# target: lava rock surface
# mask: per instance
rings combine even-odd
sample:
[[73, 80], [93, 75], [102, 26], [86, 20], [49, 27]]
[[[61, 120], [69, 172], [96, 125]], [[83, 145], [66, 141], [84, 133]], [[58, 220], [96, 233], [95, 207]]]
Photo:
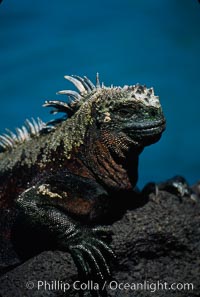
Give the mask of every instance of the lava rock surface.
[[[111, 245], [117, 255], [117, 263], [112, 266], [113, 276], [113, 281], [106, 283], [108, 296], [135, 296], [146, 297], [152, 296], [163, 297], [167, 296], [188, 297], [200, 297], [200, 183], [193, 187], [196, 196], [185, 196], [181, 198], [175, 195], [165, 191], [160, 191], [156, 194], [150, 194], [148, 203], [143, 206], [133, 210], [128, 210], [120, 220], [112, 224], [111, 228], [113, 233]], [[79, 296], [79, 291], [72, 288], [74, 283], [78, 279], [77, 270], [70, 254], [66, 252], [54, 251], [45, 251], [21, 264], [20, 264], [16, 254], [12, 251], [11, 247], [6, 247], [13, 260], [13, 268], [8, 271], [4, 271], [0, 278], [0, 297], [21, 296], [25, 297], [68, 296]], [[38, 281], [48, 282], [45, 287], [37, 288]], [[65, 294], [62, 289], [65, 283], [69, 284], [70, 288]], [[182, 285], [191, 283], [194, 289], [190, 288], [181, 289]], [[147, 289], [141, 289], [136, 290], [136, 283], [144, 285]], [[178, 284], [178, 289], [173, 289], [169, 287], [174, 283]], [[84, 291], [85, 296], [90, 296], [90, 291]], [[0, 257], [0, 265], [3, 266], [3, 261]], [[5, 247], [1, 243], [1, 250]], [[114, 288], [119, 285], [121, 288]]]

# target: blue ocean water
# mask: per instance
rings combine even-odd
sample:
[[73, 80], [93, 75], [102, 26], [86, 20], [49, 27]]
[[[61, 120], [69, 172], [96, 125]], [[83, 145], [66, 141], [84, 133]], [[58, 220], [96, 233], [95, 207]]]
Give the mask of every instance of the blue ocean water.
[[161, 181], [178, 174], [185, 176], [190, 183], [194, 183], [200, 179], [200, 139], [199, 135], [200, 121], [200, 94], [199, 90], [200, 48], [200, 5], [197, 0], [123, 0], [100, 0], [95, 1], [89, 0], [31, 1], [19, 0], [4, 0], [0, 6], [0, 94], [1, 98], [0, 119], [0, 133], [4, 132], [4, 128], [12, 129], [23, 124], [25, 119], [38, 116], [45, 120], [50, 120], [49, 111], [41, 107], [45, 99], [56, 99], [56, 92], [65, 88], [71, 88], [70, 84], [62, 78], [65, 74], [86, 75], [94, 81], [97, 70], [104, 85], [119, 85], [141, 83], [154, 88], [161, 101], [167, 121], [167, 128], [160, 142], [145, 149], [140, 158], [139, 186], [143, 186], [148, 181]]

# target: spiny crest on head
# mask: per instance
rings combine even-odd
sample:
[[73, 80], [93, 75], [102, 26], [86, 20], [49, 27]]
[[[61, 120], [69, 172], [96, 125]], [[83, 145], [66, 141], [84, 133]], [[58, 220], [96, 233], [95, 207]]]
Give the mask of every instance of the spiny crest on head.
[[159, 99], [159, 97], [154, 95], [154, 90], [151, 86], [151, 88], [147, 88], [145, 85], [135, 84], [137, 85], [129, 86], [125, 85], [123, 88], [123, 90], [127, 90], [130, 94], [131, 97], [133, 101], [140, 102], [147, 106], [151, 106], [153, 107], [160, 108], [161, 107]]
[[159, 108], [160, 106], [159, 98], [156, 95], [155, 97], [153, 88], [149, 88], [149, 89], [142, 85], [138, 84], [132, 86], [116, 87], [112, 85], [109, 87], [105, 87], [103, 83], [100, 85], [99, 73], [96, 74], [96, 87], [86, 76], [82, 77], [75, 75], [68, 76], [67, 74], [64, 78], [73, 83], [78, 90], [79, 91], [63, 90], [56, 93], [58, 94], [67, 95], [70, 102], [61, 101], [55, 100], [51, 100], [45, 101], [43, 106], [47, 107], [51, 107], [55, 108], [50, 112], [54, 114], [60, 112], [67, 114], [68, 118], [75, 114], [75, 113], [79, 108], [81, 104], [89, 99], [91, 95], [99, 91], [104, 90], [108, 95], [111, 94], [110, 99], [108, 99], [108, 96], [102, 96], [101, 100], [102, 104], [105, 97], [107, 102], [104, 103], [107, 105], [114, 104], [115, 101], [122, 96], [123, 97], [125, 95], [124, 99], [128, 101], [130, 99], [134, 101], [141, 102], [145, 105], [149, 106], [153, 106]]
[[[109, 110], [109, 106], [115, 105], [116, 101], [132, 101], [141, 102], [145, 105], [160, 108], [160, 103], [158, 97], [154, 95], [153, 87], [149, 89], [144, 86], [138, 84], [133, 86], [115, 87], [112, 85], [109, 87], [105, 87], [103, 83], [101, 85], [98, 72], [96, 75], [96, 86], [85, 76], [81, 77], [76, 75], [64, 76], [64, 78], [74, 84], [78, 91], [66, 90], [60, 91], [56, 94], [67, 95], [70, 102], [68, 103], [64, 101], [52, 100], [45, 101], [43, 105], [45, 107], [51, 107], [55, 108], [50, 112], [54, 114], [60, 112], [65, 113], [68, 118], [75, 114], [75, 113], [83, 103], [92, 98], [96, 92], [98, 96], [98, 102], [103, 112], [106, 112], [106, 106]], [[11, 149], [20, 143], [22, 143], [30, 139], [34, 136], [38, 136], [42, 133], [54, 130], [56, 125], [66, 119], [66, 117], [57, 119], [45, 123], [38, 118], [36, 122], [33, 118], [31, 121], [27, 120], [22, 128], [17, 128], [15, 134], [9, 130], [4, 134], [0, 136], [0, 149], [6, 150]]]
[[67, 114], [68, 117], [71, 117], [76, 111], [79, 105], [83, 99], [100, 88], [99, 74], [97, 72], [96, 77], [96, 87], [86, 76], [82, 77], [75, 75], [68, 76], [68, 75], [64, 76], [65, 79], [73, 83], [74, 85], [78, 90], [78, 92], [76, 91], [68, 90], [64, 90], [57, 92], [57, 94], [66, 95], [67, 95], [70, 101], [69, 103], [68, 103], [64, 101], [52, 100], [48, 100], [42, 105], [45, 107], [51, 107], [55, 108], [50, 113], [55, 114], [59, 112], [63, 112]]

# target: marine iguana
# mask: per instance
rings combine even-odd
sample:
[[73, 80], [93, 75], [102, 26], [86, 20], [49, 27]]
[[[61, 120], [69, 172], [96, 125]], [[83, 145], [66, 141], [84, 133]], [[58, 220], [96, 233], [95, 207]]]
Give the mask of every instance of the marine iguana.
[[45, 124], [40, 120], [26, 120], [25, 125], [14, 133], [10, 131], [0, 137], [0, 144], [2, 152], [0, 154], [0, 209], [20, 209], [20, 219], [31, 227], [44, 234], [48, 233], [52, 238], [57, 249], [70, 251], [80, 272], [88, 277], [93, 274], [102, 279], [106, 278], [110, 273], [109, 261], [110, 255], [114, 255], [108, 243], [109, 238], [107, 229], [105, 225], [112, 221], [120, 211], [125, 210], [130, 201], [134, 204], [137, 199], [134, 190], [138, 176], [138, 158], [144, 147], [157, 142], [165, 128], [165, 120], [158, 97], [154, 95], [154, 89], [138, 84], [130, 86], [117, 87], [100, 85], [98, 74], [96, 86], [86, 77], [71, 75], [64, 78], [74, 84], [78, 91], [64, 90], [57, 93], [68, 97], [68, 101], [51, 100], [44, 103], [44, 107], [54, 107], [52, 113], [62, 112], [66, 115], [60, 119], [54, 120]]

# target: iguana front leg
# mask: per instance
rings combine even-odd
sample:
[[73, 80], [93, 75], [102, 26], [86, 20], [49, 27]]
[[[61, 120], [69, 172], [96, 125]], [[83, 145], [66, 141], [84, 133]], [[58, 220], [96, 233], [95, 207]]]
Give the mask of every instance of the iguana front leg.
[[51, 188], [46, 185], [48, 184], [41, 184], [32, 187], [23, 192], [17, 200], [17, 204], [20, 210], [22, 218], [24, 214], [31, 227], [42, 226], [39, 229], [48, 234], [54, 238], [54, 244], [57, 249], [70, 252], [75, 262], [78, 269], [79, 275], [81, 278], [94, 279], [100, 282], [110, 277], [110, 269], [109, 264], [110, 258], [116, 258], [108, 243], [110, 239], [110, 234], [108, 228], [104, 226], [91, 227], [87, 226], [82, 226], [69, 216], [65, 212], [58, 203], [53, 202], [57, 199], [47, 199], [46, 195], [50, 195], [55, 198], [59, 198], [55, 192], [51, 192]]

